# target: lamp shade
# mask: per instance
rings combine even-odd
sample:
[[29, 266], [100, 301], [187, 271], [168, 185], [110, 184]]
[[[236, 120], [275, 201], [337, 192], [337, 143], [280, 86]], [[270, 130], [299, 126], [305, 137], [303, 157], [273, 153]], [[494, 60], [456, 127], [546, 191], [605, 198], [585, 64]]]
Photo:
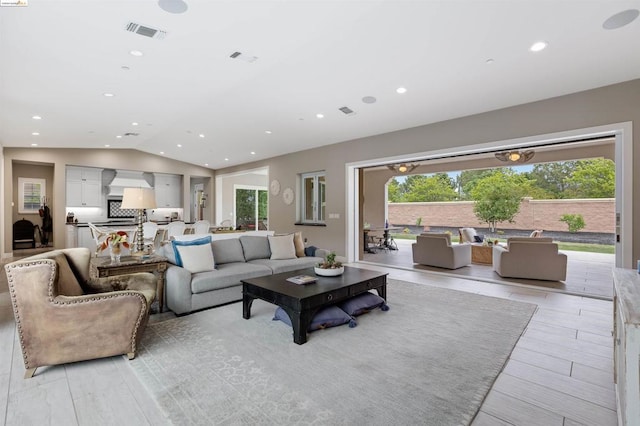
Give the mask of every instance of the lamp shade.
[[156, 202], [155, 193], [152, 188], [124, 188], [123, 194], [123, 198], [120, 209], [145, 209], [156, 208]]

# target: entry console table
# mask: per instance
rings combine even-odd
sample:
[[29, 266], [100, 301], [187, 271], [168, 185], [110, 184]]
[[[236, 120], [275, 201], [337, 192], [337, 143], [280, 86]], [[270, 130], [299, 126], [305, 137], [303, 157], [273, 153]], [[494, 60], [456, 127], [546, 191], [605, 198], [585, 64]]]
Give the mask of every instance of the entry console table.
[[97, 278], [128, 274], [140, 272], [153, 272], [157, 277], [157, 284], [156, 293], [159, 306], [159, 312], [163, 313], [165, 272], [167, 268], [167, 258], [155, 255], [145, 257], [141, 256], [123, 256], [119, 263], [111, 263], [110, 257], [92, 257], [90, 264], [90, 277]]
[[636, 270], [630, 269], [615, 268], [613, 272], [614, 284], [614, 375], [616, 390], [618, 424], [622, 426], [640, 425], [640, 288], [640, 275]]

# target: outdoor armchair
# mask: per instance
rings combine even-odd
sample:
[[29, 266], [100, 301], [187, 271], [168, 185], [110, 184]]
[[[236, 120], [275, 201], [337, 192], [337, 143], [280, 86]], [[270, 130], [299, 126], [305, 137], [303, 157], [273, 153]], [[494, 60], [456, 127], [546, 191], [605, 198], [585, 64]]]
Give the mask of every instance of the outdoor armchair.
[[507, 239], [507, 247], [499, 246], [493, 246], [493, 269], [499, 276], [506, 277], [558, 281], [566, 280], [567, 256], [563, 253], [559, 253], [557, 244], [552, 242], [552, 238], [536, 237], [515, 237]]
[[412, 243], [413, 258], [413, 262], [424, 265], [450, 269], [457, 269], [471, 264], [471, 245], [467, 244], [461, 244], [451, 245], [451, 235], [445, 233], [441, 234], [435, 233], [424, 233], [416, 237], [416, 243]]

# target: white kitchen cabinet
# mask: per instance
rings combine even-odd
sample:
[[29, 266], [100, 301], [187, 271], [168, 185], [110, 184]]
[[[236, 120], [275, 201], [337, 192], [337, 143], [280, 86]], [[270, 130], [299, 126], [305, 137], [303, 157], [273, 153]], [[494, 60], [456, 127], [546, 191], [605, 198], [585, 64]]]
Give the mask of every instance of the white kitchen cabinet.
[[89, 227], [83, 227], [77, 227], [77, 235], [78, 247], [85, 247], [90, 249], [92, 254], [95, 253], [97, 247], [95, 242], [91, 235], [91, 231]]
[[182, 208], [182, 200], [181, 193], [182, 185], [181, 176], [177, 175], [163, 174], [154, 174], [154, 187], [156, 198], [157, 208], [164, 208], [168, 207], [173, 208]]
[[102, 207], [102, 169], [96, 168], [89, 168], [68, 166], [66, 170], [66, 207]]
[[630, 269], [614, 268], [614, 380], [616, 385], [618, 422], [619, 426], [636, 425], [640, 424], [640, 292], [640, 275], [636, 270]]
[[66, 243], [65, 247], [68, 248], [73, 248], [78, 247], [78, 243], [77, 228], [76, 226], [68, 224], [67, 226], [66, 224]]

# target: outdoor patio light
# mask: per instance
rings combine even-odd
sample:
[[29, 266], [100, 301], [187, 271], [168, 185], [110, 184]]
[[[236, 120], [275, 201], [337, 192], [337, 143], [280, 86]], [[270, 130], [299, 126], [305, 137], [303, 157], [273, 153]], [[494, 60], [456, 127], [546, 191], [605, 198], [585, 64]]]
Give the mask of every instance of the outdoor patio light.
[[390, 170], [395, 172], [396, 171], [402, 173], [407, 173], [412, 171], [420, 165], [418, 164], [414, 164], [408, 165], [404, 163], [403, 163], [399, 165], [387, 165], [387, 166]]
[[505, 162], [525, 163], [533, 158], [536, 153], [532, 150], [525, 151], [510, 151], [495, 153], [495, 157], [499, 160]]

